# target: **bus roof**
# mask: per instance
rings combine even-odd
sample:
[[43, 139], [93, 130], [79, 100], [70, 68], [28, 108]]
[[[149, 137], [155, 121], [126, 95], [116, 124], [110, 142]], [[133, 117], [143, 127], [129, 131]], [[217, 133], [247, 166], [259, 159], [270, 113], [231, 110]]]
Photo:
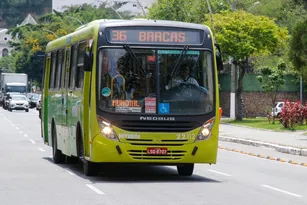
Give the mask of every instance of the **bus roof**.
[[148, 26], [159, 27], [157, 26], [166, 27], [173, 27], [182, 28], [195, 29], [204, 30], [207, 34], [211, 33], [210, 28], [206, 25], [184, 22], [177, 21], [161, 20], [152, 20], [136, 19], [132, 20], [116, 19], [98, 19], [100, 20], [95, 20], [79, 27], [73, 32], [52, 41], [47, 44], [46, 49], [46, 53], [57, 48], [57, 45], [61, 44], [62, 46], [67, 44], [67, 40], [69, 39], [71, 44], [87, 37], [92, 34], [94, 30], [98, 29], [103, 29], [109, 27], [132, 26], [130, 27], [137, 26]]
[[186, 28], [193, 29], [197, 29], [204, 30], [209, 29], [208, 26], [200, 24], [191, 23], [185, 22], [176, 21], [162, 20], [148, 20], [140, 19], [137, 19], [133, 20], [129, 20], [109, 21], [100, 20], [96, 21], [103, 27], [120, 26], [156, 26], [171, 27]]

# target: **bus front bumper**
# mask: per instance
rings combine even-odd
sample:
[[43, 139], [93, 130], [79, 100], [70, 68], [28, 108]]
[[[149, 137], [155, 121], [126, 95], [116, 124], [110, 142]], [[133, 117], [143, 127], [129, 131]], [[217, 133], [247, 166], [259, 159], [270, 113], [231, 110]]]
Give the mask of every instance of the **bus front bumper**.
[[[161, 145], [133, 145], [130, 143], [125, 143], [113, 141], [105, 138], [101, 135], [97, 135], [92, 142], [92, 145], [90, 161], [100, 163], [134, 163], [163, 164], [168, 164], [172, 165], [186, 163], [201, 163], [216, 164], [218, 144], [217, 136], [211, 136], [211, 138], [207, 140], [194, 143], [190, 143], [184, 144], [180, 146], [166, 146], [162, 144]], [[148, 154], [147, 149], [149, 148], [158, 148], [163, 149], [164, 154]], [[167, 149], [167, 153], [165, 153], [165, 148]]]

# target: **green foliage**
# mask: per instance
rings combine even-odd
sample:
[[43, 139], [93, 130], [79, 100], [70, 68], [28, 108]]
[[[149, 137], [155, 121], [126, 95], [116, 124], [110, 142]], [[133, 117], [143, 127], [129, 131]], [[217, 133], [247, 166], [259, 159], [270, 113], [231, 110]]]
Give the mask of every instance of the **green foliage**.
[[[281, 60], [275, 69], [271, 69], [267, 67], [265, 67], [261, 69], [261, 73], [262, 75], [257, 76], [257, 78], [261, 84], [263, 89], [265, 90], [265, 92], [269, 94], [271, 99], [272, 107], [273, 109], [277, 98], [277, 94], [281, 86], [285, 83], [284, 74], [287, 67], [285, 63]], [[273, 123], [275, 123], [275, 117], [273, 117]]]
[[[287, 45], [286, 41], [288, 38], [288, 33], [287, 29], [284, 29], [277, 26], [274, 21], [264, 16], [258, 16], [239, 10], [241, 11], [229, 12], [224, 12], [220, 14], [215, 14], [213, 15], [216, 38], [216, 42], [220, 45], [224, 59], [231, 57], [235, 66], [239, 68], [238, 87], [236, 91], [236, 99], [241, 99], [241, 94], [243, 90], [243, 78], [245, 74], [246, 64], [248, 63], [248, 59], [252, 56], [263, 55], [268, 55], [282, 50]], [[236, 119], [241, 120], [243, 115], [240, 100], [238, 100]], [[205, 22], [205, 24], [210, 26], [209, 20]]]
[[[11, 62], [13, 62], [16, 72], [27, 73], [30, 80], [40, 83], [42, 78], [42, 72], [44, 65], [44, 57], [37, 56], [37, 52], [44, 52], [45, 49], [48, 42], [58, 37], [60, 37], [72, 32], [82, 24], [85, 24], [93, 20], [100, 19], [116, 19], [120, 18], [117, 13], [104, 3], [97, 7], [97, 8], [87, 4], [83, 4], [82, 6], [75, 6], [69, 7], [63, 12], [59, 12], [55, 11], [54, 14], [48, 14], [39, 18], [37, 26], [29, 24], [22, 26], [9, 29], [9, 32], [14, 39], [9, 43], [13, 48], [12, 55], [9, 56]], [[120, 15], [125, 18], [131, 18], [131, 15], [127, 13], [121, 13]], [[117, 3], [114, 8], [121, 8], [119, 7], [125, 3]], [[0, 65], [2, 65], [1, 60]]]
[[0, 7], [3, 12], [0, 12], [0, 19], [5, 21], [7, 23], [7, 27], [10, 28], [14, 27], [22, 22], [28, 13], [36, 13], [37, 15], [41, 15], [47, 10], [44, 8], [49, 8], [51, 11], [52, 4], [52, 0], [1, 0], [0, 3]]
[[292, 36], [290, 42], [290, 51], [289, 53], [290, 59], [294, 66], [294, 69], [299, 72], [299, 74], [303, 76], [305, 81], [306, 79], [307, 81], [307, 71], [306, 73], [307, 65], [307, 17], [306, 20], [297, 23], [294, 30], [293, 31]]
[[251, 8], [250, 12], [258, 15], [264, 15], [269, 17], [275, 20], [276, 24], [277, 24], [282, 27], [287, 27], [290, 33], [291, 33], [296, 22], [301, 20], [307, 17], [307, 11], [305, 7], [304, 9], [304, 3], [300, 0], [295, 1], [291, 0], [264, 0], [252, 9]]
[[[257, 76], [257, 78], [261, 84], [263, 89], [269, 94], [272, 95], [276, 93], [279, 89], [285, 82], [284, 76], [284, 72], [286, 68], [286, 66], [284, 62], [281, 62], [275, 69], [271, 69], [267, 67], [265, 67], [261, 69], [261, 73], [262, 75]], [[272, 103], [275, 104], [275, 102]]]
[[[286, 41], [288, 38], [288, 33], [286, 29], [280, 28], [274, 23], [274, 21], [264, 16], [256, 16], [246, 12], [242, 11], [238, 11], [234, 12], [226, 12], [222, 14], [215, 14], [213, 15], [215, 27], [216, 39], [220, 45], [223, 52], [224, 56], [230, 56], [237, 60], [241, 60], [252, 55], [267, 54], [273, 53], [279, 50], [284, 48], [286, 45]], [[211, 25], [207, 20], [204, 24]]]
[[208, 9], [207, 5], [206, 0], [157, 0], [157, 2], [153, 4], [151, 8], [149, 8], [149, 18], [152, 19], [169, 20], [186, 22], [201, 23], [205, 20], [205, 16], [204, 14], [208, 13]]

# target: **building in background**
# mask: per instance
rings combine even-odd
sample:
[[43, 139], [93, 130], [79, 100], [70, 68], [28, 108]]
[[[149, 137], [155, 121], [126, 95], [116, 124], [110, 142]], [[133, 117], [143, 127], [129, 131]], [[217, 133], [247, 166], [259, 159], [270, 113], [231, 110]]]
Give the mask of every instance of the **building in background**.
[[[0, 58], [9, 55], [9, 54], [12, 49], [13, 48], [10, 48], [9, 42], [11, 39], [12, 38], [10, 34], [7, 34], [8, 29], [4, 28], [0, 29]], [[38, 23], [34, 19], [31, 14], [28, 14], [26, 18], [20, 23], [22, 24], [18, 24], [15, 26], [22, 26], [27, 24], [31, 24], [33, 25]]]
[[41, 16], [52, 12], [52, 1], [54, 0], [37, 0], [33, 1], [25, 0], [21, 0], [17, 1], [0, 1], [0, 28], [10, 28], [15, 27], [18, 23], [20, 24], [28, 15], [29, 13], [35, 20], [39, 16]]
[[11, 40], [11, 36], [8, 34], [5, 33], [9, 30], [8, 29], [2, 28], [0, 28], [0, 58], [8, 55], [11, 49], [10, 47], [9, 49], [9, 46], [8, 41]]
[[[85, 2], [84, 0], [52, 0], [52, 9], [54, 9], [58, 11], [63, 11], [66, 9], [63, 7], [68, 6], [77, 5], [81, 5], [85, 3], [93, 5], [98, 5], [103, 2], [106, 2], [106, 0], [89, 0]], [[128, 11], [135, 15], [143, 14], [143, 13], [142, 9], [137, 1], [138, 0], [108, 0], [107, 2], [111, 5], [115, 2], [127, 2], [127, 4], [126, 4], [119, 9], [119, 11]], [[140, 3], [146, 12], [148, 11], [147, 8], [148, 8], [157, 0], [139, 0]]]

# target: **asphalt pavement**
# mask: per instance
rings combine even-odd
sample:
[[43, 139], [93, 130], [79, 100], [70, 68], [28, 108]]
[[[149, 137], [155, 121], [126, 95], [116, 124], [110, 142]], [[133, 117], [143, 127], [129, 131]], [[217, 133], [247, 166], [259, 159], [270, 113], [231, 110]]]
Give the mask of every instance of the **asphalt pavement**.
[[[232, 205], [262, 205], [274, 204], [283, 205], [290, 204], [300, 205], [307, 204], [307, 192], [305, 188], [307, 184], [307, 167], [290, 164], [237, 152], [232, 150], [254, 151], [260, 154], [271, 155], [278, 154], [284, 158], [289, 155], [258, 147], [253, 147], [221, 141], [218, 156], [218, 163], [214, 165], [196, 165], [194, 175], [190, 177], [179, 177], [175, 167], [154, 167], [118, 166], [107, 169], [97, 177], [84, 177], [80, 165], [71, 164], [57, 165], [52, 162], [51, 155], [51, 148], [44, 145], [40, 133], [40, 121], [38, 117], [38, 112], [34, 109], [28, 113], [20, 111], [9, 112], [0, 108], [0, 151], [1, 155], [0, 160], [1, 165], [0, 174], [0, 204], [7, 205], [65, 205], [70, 204], [129, 205], [203, 205], [207, 204], [214, 205]], [[224, 149], [228, 147], [232, 149]]]

